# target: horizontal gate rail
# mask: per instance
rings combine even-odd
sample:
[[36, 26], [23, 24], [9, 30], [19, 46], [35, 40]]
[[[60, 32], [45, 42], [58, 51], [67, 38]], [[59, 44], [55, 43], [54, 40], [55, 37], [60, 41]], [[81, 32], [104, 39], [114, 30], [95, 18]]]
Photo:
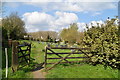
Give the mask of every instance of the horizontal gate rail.
[[[68, 57], [65, 59], [71, 59], [82, 58], [89, 58], [87, 57]], [[60, 58], [46, 58], [49, 59], [62, 59]]]
[[[69, 63], [77, 63], [84, 62], [86, 61], [70, 61]], [[60, 62], [63, 63], [67, 63], [69, 62]], [[46, 63], [49, 64], [55, 64], [53, 63]]]
[[[71, 54], [69, 53], [46, 53], [49, 54]], [[79, 53], [75, 52], [77, 53], [72, 53], [75, 54], [82, 54], [84, 53]], [[87, 51], [87, 53], [88, 53], [88, 52]]]
[[[83, 62], [87, 62], [84, 60], [79, 60], [82, 59], [88, 58], [89, 60], [89, 56], [86, 54], [89, 54], [89, 52], [83, 52], [83, 50], [91, 50], [87, 48], [70, 48], [66, 47], [68, 48], [62, 47], [46, 47], [45, 54], [45, 69], [48, 70], [52, 69], [54, 67], [58, 64], [67, 63], [74, 63]], [[57, 50], [55, 49], [64, 50], [62, 49], [67, 49], [71, 51], [72, 52], [56, 52], [53, 50]], [[47, 62], [47, 60], [53, 60], [51, 59], [56, 60], [54, 59], [59, 59], [59, 61], [53, 62]], [[73, 54], [78, 54], [83, 56], [79, 57], [81, 56], [76, 57], [78, 56], [73, 57], [75, 56], [69, 56]], [[52, 56], [50, 55], [55, 55], [59, 57], [49, 57], [47, 56], [49, 55]], [[77, 61], [69, 61], [69, 59], [77, 59]], [[50, 67], [47, 67], [47, 64], [54, 64]], [[62, 56], [63, 54], [64, 56], [65, 57]], [[76, 52], [77, 51], [79, 52]]]

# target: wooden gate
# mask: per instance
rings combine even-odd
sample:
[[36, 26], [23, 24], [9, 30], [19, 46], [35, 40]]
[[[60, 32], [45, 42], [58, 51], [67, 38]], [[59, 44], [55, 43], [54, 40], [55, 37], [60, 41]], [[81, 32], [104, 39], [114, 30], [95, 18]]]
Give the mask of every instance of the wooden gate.
[[21, 44], [21, 45], [17, 43], [19, 42], [15, 41], [14, 40], [12, 47], [12, 69], [14, 73], [16, 70], [21, 68], [27, 65], [29, 65], [30, 59], [31, 48], [31, 44]]
[[[25, 63], [29, 65], [30, 59], [31, 48], [31, 44], [25, 44], [27, 45], [22, 44], [24, 45], [18, 45], [18, 59], [20, 64], [24, 62], [27, 62]], [[25, 47], [25, 48], [24, 49], [24, 47]]]
[[[86, 48], [70, 48], [56, 47], [46, 47], [45, 54], [45, 69], [48, 70], [52, 69], [54, 67], [58, 64], [65, 63], [73, 63], [84, 62], [87, 60], [85, 58], [91, 59], [90, 58], [87, 54], [87, 52], [82, 51], [85, 50], [89, 50]], [[49, 63], [49, 60], [53, 59], [51, 60], [55, 59], [59, 59], [60, 60], [52, 63]], [[58, 52], [59, 51], [56, 52], [55, 50], [69, 50], [69, 52], [60, 52], [62, 51]], [[52, 55], [56, 55], [58, 57], [49, 57], [49, 55], [52, 56]], [[71, 61], [68, 59], [77, 59], [76, 61]], [[52, 64], [52, 66], [48, 67], [47, 68], [47, 64]], [[71, 55], [84, 55], [82, 56], [75, 56], [77, 57]], [[83, 60], [77, 60], [80, 59], [81, 59]]]

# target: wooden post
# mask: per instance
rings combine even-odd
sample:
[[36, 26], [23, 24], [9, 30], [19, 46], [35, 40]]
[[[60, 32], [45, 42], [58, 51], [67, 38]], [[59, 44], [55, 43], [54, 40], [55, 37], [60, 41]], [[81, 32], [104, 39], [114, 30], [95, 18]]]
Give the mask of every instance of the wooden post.
[[47, 59], [47, 47], [45, 47], [45, 58], [44, 65], [46, 71]]
[[29, 46], [29, 61], [30, 63], [30, 59], [31, 47], [31, 43]]
[[6, 58], [6, 77], [7, 79], [8, 71], [8, 59], [7, 48], [5, 48], [5, 52]]
[[9, 47], [12, 47], [12, 39], [9, 39], [8, 42]]
[[17, 50], [18, 42], [17, 41], [13, 41], [12, 44], [12, 68], [13, 72], [17, 71], [18, 65], [18, 54], [17, 56], [18, 52], [18, 48]]

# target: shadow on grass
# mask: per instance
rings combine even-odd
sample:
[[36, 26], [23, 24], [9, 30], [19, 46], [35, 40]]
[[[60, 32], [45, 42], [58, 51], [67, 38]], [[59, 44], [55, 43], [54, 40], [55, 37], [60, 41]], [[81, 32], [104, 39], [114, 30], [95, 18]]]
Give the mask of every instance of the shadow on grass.
[[35, 71], [45, 68], [43, 67], [44, 63], [39, 63], [41, 64], [36, 64], [34, 69], [31, 71]]
[[33, 61], [36, 59], [32, 59], [29, 64], [30, 65], [27, 65], [24, 67], [19, 68], [18, 70], [22, 70], [26, 73], [27, 72], [31, 72], [39, 70], [45, 68], [43, 67], [44, 63], [39, 63], [39, 64], [36, 62]]

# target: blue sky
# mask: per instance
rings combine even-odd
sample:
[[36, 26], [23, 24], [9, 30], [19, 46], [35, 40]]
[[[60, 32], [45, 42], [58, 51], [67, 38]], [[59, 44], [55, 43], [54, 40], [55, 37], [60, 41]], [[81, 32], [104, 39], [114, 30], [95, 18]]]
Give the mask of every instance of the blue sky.
[[18, 12], [18, 14], [25, 23], [26, 24], [25, 27], [28, 32], [34, 32], [43, 30], [47, 31], [50, 30], [55, 31], [59, 31], [64, 28], [66, 28], [72, 23], [77, 23], [80, 31], [83, 31], [85, 29], [85, 25], [86, 23], [89, 24], [92, 22], [94, 24], [98, 23], [103, 24], [104, 22], [107, 18], [108, 17], [112, 18], [118, 15], [118, 6], [117, 8], [118, 3], [116, 2], [76, 2], [78, 3], [72, 2], [65, 2], [67, 3], [61, 2], [27, 2], [8, 2], [6, 3], [5, 4], [5, 15], [3, 16], [7, 16], [9, 15], [13, 12]]

